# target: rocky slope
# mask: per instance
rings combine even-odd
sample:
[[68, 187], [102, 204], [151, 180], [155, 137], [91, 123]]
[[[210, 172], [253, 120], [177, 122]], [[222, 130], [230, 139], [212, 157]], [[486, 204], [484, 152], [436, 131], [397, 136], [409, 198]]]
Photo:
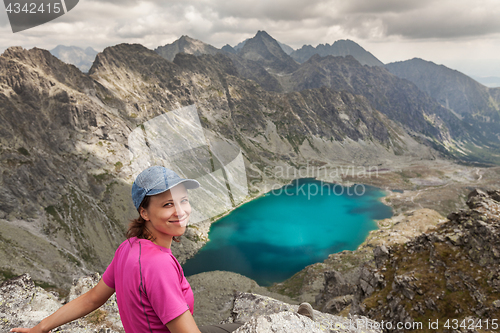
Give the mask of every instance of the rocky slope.
[[499, 141], [500, 125], [500, 100], [497, 98], [500, 88], [488, 88], [477, 82], [471, 78], [455, 70], [420, 59], [416, 58], [410, 60], [388, 64], [384, 67], [397, 76], [408, 80], [412, 82], [421, 90], [429, 95], [443, 106], [451, 110], [464, 120], [484, 133], [490, 140]]
[[[476, 325], [479, 320], [483, 330], [490, 331], [497, 330], [492, 326], [492, 320], [500, 317], [500, 192], [475, 190], [469, 194], [468, 205], [470, 209], [450, 214], [447, 222], [438, 225], [434, 231], [422, 235], [404, 245], [392, 247], [386, 251], [380, 251], [375, 257], [377, 269], [368, 279], [373, 290], [369, 287], [359, 293], [358, 300], [363, 299], [356, 308], [371, 318], [379, 320], [384, 318], [392, 320], [425, 322], [438, 320], [442, 326], [449, 319], [458, 319], [459, 324], [465, 319], [468, 327], [472, 321], [475, 329], [480, 328]], [[490, 328], [485, 327], [488, 319]]]
[[[473, 331], [486, 332], [498, 331], [493, 324], [500, 314], [500, 299], [499, 295], [500, 281], [500, 192], [475, 190], [469, 194], [467, 203], [469, 209], [449, 214], [447, 221], [442, 221], [433, 228], [411, 239], [389, 246], [381, 245], [375, 248], [372, 260], [365, 260], [365, 264], [345, 265], [346, 254], [336, 254], [338, 268], [325, 272], [324, 288], [317, 298], [317, 306], [327, 312], [344, 314], [348, 313], [364, 315], [379, 322], [407, 323], [408, 327], [422, 323], [422, 328], [414, 331], [435, 332], [436, 327], [429, 327], [429, 321], [438, 324], [437, 331], [468, 331], [459, 326], [465, 321], [467, 327], [472, 323]], [[454, 326], [454, 318], [458, 324], [455, 329], [444, 327], [448, 319], [449, 326]], [[393, 327], [395, 332], [412, 331]], [[360, 255], [359, 250], [349, 256]]]
[[344, 56], [352, 55], [357, 61], [363, 65], [374, 66], [383, 66], [383, 63], [374, 56], [374, 55], [367, 51], [358, 44], [350, 40], [337, 40], [332, 45], [328, 44], [319, 44], [318, 46], [314, 47], [310, 45], [305, 45], [301, 48], [294, 51], [289, 55], [299, 63], [303, 63], [316, 54], [322, 57], [330, 55], [335, 56]]
[[[357, 94], [365, 96], [375, 108], [408, 129], [422, 135], [439, 149], [446, 151], [458, 157], [471, 160], [496, 161], [496, 155], [488, 157], [487, 149], [499, 150], [497, 146], [486, 138], [480, 130], [461, 120], [449, 110], [443, 107], [411, 83], [392, 75], [382, 67], [375, 67], [361, 66], [353, 57], [336, 57], [328, 56], [323, 58], [316, 55], [303, 64], [297, 71], [282, 80], [283, 85], [287, 91], [291, 90], [300, 91], [324, 86], [331, 87], [336, 90], [344, 90]], [[478, 148], [488, 146], [486, 150]]]

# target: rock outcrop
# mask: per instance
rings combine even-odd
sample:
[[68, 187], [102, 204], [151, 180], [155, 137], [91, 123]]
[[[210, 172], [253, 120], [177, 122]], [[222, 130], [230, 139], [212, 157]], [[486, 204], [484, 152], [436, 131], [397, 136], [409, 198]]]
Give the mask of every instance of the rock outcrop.
[[[424, 330], [430, 332], [429, 323], [438, 321], [440, 332], [453, 326], [453, 320], [468, 327], [473, 323], [474, 330], [481, 328], [486, 331], [496, 331], [495, 324], [500, 315], [500, 191], [490, 191], [486, 192], [476, 189], [469, 194], [467, 204], [469, 209], [449, 214], [446, 222], [439, 223], [435, 228], [414, 238], [408, 242], [387, 247], [381, 246], [375, 249], [373, 261], [366, 263], [360, 267], [350, 310], [351, 314], [364, 315], [379, 322], [404, 323], [412, 327], [421, 323]], [[327, 276], [322, 297], [325, 310], [337, 312], [342, 304], [337, 300], [339, 296], [353, 291], [337, 273], [333, 272]], [[404, 329], [395, 329], [396, 332], [404, 332]]]
[[298, 306], [287, 304], [271, 298], [259, 295], [247, 293], [237, 293], [234, 304], [231, 316], [224, 322], [242, 322], [246, 323], [234, 332], [238, 333], [263, 332], [285, 333], [320, 332], [363, 332], [370, 333], [381, 332], [380, 328], [377, 328], [377, 323], [365, 317], [359, 316], [351, 316], [348, 318], [327, 314], [314, 310], [314, 321], [304, 316], [297, 314]]
[[[376, 327], [376, 323], [364, 317], [356, 316], [345, 318], [315, 311], [315, 320], [296, 314], [298, 305], [292, 305], [269, 297], [251, 293], [245, 293], [234, 291], [229, 317], [222, 321], [227, 323], [232, 322], [246, 323], [235, 332], [258, 332], [262, 333], [271, 332], [277, 333], [310, 332], [329, 332], [333, 330], [339, 332], [359, 332], [362, 327], [366, 333], [379, 333], [380, 329], [370, 329]], [[55, 295], [35, 286], [29, 275], [25, 274], [5, 282], [0, 286], [0, 331], [7, 331], [14, 327], [32, 327], [62, 306]], [[100, 332], [105, 333], [124, 332], [119, 315], [115, 295], [113, 295], [103, 306], [83, 318], [64, 325], [54, 330], [57, 331], [62, 330], [69, 333], [84, 332]], [[100, 278], [98, 273], [76, 280], [66, 301], [70, 301], [86, 292], [96, 285]]]
[[[56, 294], [46, 291], [40, 287], [36, 287], [29, 274], [25, 274], [4, 282], [0, 287], [0, 331], [6, 332], [15, 327], [31, 327], [37, 324], [44, 318], [50, 315], [62, 306]], [[115, 295], [113, 295], [103, 306], [83, 318], [61, 326], [59, 330], [72, 333], [95, 332], [111, 333], [116, 332], [124, 332], [118, 312]], [[98, 273], [74, 281], [68, 300], [74, 299], [92, 288], [101, 279]]]

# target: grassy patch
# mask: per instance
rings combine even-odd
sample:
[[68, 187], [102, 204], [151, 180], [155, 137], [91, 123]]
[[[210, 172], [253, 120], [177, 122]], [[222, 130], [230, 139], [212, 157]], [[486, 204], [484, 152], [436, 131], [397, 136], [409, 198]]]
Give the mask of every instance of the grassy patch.
[[304, 284], [307, 273], [305, 269], [295, 274], [290, 278], [283, 282], [278, 284], [274, 284], [268, 288], [269, 290], [291, 297], [289, 298], [294, 298], [300, 295], [300, 292]]
[[95, 180], [99, 183], [101, 183], [106, 180], [110, 178], [110, 175], [106, 169], [105, 172], [100, 174], [94, 175], [93, 176]]
[[30, 154], [27, 149], [23, 148], [25, 147], [21, 147], [16, 150], [21, 154], [25, 156], [30, 156]]
[[52, 217], [54, 221], [56, 221], [68, 234], [70, 231], [69, 226], [65, 223], [58, 212], [56, 207], [52, 205], [45, 207], [45, 209], [46, 213]]
[[97, 325], [104, 323], [106, 319], [107, 313], [105, 310], [100, 309], [96, 309], [85, 317], [88, 323], [92, 324]]
[[115, 168], [115, 171], [118, 172], [120, 171], [123, 166], [122, 162], [119, 161], [114, 164]]
[[17, 276], [17, 275], [10, 270], [5, 268], [1, 268], [3, 269], [0, 269], [0, 281], [3, 281], [11, 279]]

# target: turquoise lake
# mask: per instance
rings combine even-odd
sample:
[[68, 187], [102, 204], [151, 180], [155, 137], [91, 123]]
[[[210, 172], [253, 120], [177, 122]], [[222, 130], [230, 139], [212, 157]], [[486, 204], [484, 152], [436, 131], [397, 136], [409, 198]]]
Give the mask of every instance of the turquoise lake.
[[209, 234], [210, 241], [192, 258], [182, 266], [186, 276], [208, 271], [218, 270], [231, 271], [247, 276], [264, 286], [283, 281], [310, 264], [323, 261], [329, 254], [347, 250], [355, 250], [365, 239], [371, 230], [378, 229], [375, 220], [392, 217], [392, 209], [381, 203], [380, 198], [385, 195], [383, 191], [375, 187], [357, 184], [350, 187], [343, 187], [337, 184], [326, 183], [309, 178], [296, 180], [288, 185], [242, 205], [212, 225]]

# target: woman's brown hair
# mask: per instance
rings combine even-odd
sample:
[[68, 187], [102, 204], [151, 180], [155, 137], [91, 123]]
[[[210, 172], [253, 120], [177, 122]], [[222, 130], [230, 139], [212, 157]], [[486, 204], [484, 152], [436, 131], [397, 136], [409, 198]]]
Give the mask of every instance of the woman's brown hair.
[[[132, 220], [129, 224], [128, 229], [126, 233], [126, 238], [128, 239], [134, 237], [141, 239], [146, 239], [154, 242], [155, 239], [151, 233], [146, 226], [146, 220], [144, 220], [140, 214], [138, 218]], [[141, 208], [146, 209], [148, 208], [150, 201], [150, 196], [145, 196], [138, 209], [138, 213], [141, 209]], [[176, 242], [180, 242], [180, 236], [174, 236], [173, 239]]]

